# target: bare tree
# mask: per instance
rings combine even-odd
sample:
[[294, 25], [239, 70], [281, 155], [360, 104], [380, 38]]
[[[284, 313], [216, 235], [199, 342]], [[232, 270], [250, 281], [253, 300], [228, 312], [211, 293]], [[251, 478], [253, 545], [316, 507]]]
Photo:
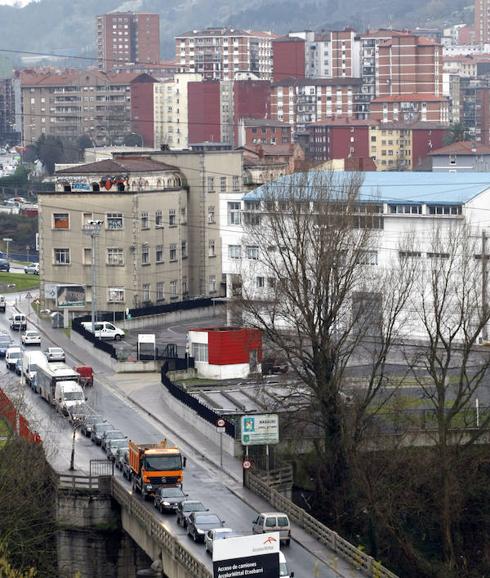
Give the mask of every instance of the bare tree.
[[[376, 199], [363, 200], [359, 194], [363, 179], [359, 173], [346, 176], [340, 173], [300, 173], [262, 187], [260, 198], [251, 197], [245, 201], [246, 255], [242, 272], [242, 297], [240, 305], [245, 321], [263, 331], [266, 339], [287, 358], [297, 377], [302, 396], [309, 401], [309, 418], [321, 429], [321, 441], [317, 444], [318, 458], [317, 492], [323, 499], [334, 522], [347, 521], [349, 515], [350, 462], [363, 436], [371, 403], [383, 385], [385, 367], [390, 349], [400, 333], [413, 280], [413, 263], [393, 255], [389, 263], [377, 265], [379, 237], [383, 225], [382, 202]], [[346, 406], [343, 390], [349, 365], [363, 358], [365, 386], [359, 391], [354, 405]]]

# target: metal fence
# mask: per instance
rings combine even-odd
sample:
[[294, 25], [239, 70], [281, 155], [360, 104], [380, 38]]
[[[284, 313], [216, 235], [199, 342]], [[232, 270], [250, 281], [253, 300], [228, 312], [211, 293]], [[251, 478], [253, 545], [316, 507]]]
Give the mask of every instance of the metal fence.
[[371, 557], [320, 522], [301, 508], [272, 488], [267, 482], [262, 480], [251, 472], [246, 470], [245, 479], [245, 484], [249, 489], [272, 505], [276, 510], [287, 513], [291, 520], [303, 528], [305, 532], [317, 539], [320, 543], [326, 545], [343, 559], [367, 576], [373, 578], [398, 578], [395, 574], [383, 567], [381, 563]]

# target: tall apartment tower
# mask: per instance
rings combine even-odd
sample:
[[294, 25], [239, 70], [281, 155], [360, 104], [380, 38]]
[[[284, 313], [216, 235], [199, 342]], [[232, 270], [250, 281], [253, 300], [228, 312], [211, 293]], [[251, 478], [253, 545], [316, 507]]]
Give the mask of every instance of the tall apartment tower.
[[475, 42], [482, 44], [488, 44], [490, 41], [490, 4], [489, 0], [475, 0], [474, 9], [474, 16]]
[[158, 64], [160, 60], [160, 46], [159, 15], [150, 13], [115, 12], [97, 16], [97, 53], [99, 70], [107, 72], [114, 70], [121, 66], [126, 67], [131, 64]]

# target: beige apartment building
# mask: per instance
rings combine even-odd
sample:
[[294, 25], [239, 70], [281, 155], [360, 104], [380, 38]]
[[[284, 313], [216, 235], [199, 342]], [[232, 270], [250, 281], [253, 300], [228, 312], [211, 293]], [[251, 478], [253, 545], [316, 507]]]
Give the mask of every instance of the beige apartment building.
[[[56, 288], [67, 283], [86, 286], [87, 310], [90, 310], [92, 290], [92, 239], [86, 231], [90, 221], [101, 221], [101, 230], [97, 239], [96, 270], [97, 275], [96, 294], [98, 311], [115, 311], [147, 305], [165, 303], [202, 296], [220, 297], [224, 295], [225, 287], [222, 274], [220, 218], [220, 201], [231, 193], [240, 194], [242, 190], [242, 153], [233, 151], [156, 151], [143, 155], [139, 152], [115, 154], [114, 158], [56, 171], [56, 192], [39, 194], [40, 267], [42, 292], [48, 308], [56, 308]], [[234, 204], [221, 203], [222, 211], [230, 211], [229, 220], [235, 219]]]

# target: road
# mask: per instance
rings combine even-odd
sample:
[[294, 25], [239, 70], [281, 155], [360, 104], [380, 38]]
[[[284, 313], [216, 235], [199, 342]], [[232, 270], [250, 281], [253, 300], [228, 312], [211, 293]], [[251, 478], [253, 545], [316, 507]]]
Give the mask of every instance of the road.
[[[198, 454], [190, 448], [183, 448], [188, 457], [184, 488], [191, 498], [200, 500], [212, 511], [217, 513], [226, 521], [226, 525], [243, 534], [250, 533], [251, 523], [257, 513], [230, 490], [238, 483], [204, 460], [200, 459]], [[23, 400], [26, 416], [42, 436], [48, 458], [58, 471], [68, 471], [71, 447], [72, 430], [68, 422], [57, 414], [46, 402], [28, 388], [21, 385], [17, 376], [6, 369], [5, 364], [0, 362], [0, 381], [9, 394], [14, 394]], [[94, 367], [97, 376], [96, 385], [88, 394], [90, 404], [116, 427], [122, 430], [130, 439], [149, 442], [156, 442], [165, 437], [172, 442], [172, 435], [158, 422], [148, 416], [114, 388], [107, 385], [108, 377], [113, 377], [109, 368], [101, 364]], [[335, 578], [338, 573], [313, 555], [298, 543], [293, 541], [291, 547], [283, 549], [289, 565], [297, 577]], [[88, 472], [90, 459], [104, 459], [104, 453], [83, 436], [77, 433], [75, 461], [77, 470]], [[165, 527], [175, 535], [180, 536], [188, 549], [211, 569], [211, 562], [203, 547], [184, 536], [184, 532], [176, 523], [172, 516], [163, 516], [155, 511]], [[18, 341], [19, 335], [9, 330], [8, 317], [13, 310], [9, 303], [6, 315], [0, 314], [0, 329], [7, 331]], [[43, 335], [42, 349], [56, 344]], [[67, 363], [73, 366], [77, 361], [67, 352]], [[360, 576], [353, 569], [352, 576]]]

